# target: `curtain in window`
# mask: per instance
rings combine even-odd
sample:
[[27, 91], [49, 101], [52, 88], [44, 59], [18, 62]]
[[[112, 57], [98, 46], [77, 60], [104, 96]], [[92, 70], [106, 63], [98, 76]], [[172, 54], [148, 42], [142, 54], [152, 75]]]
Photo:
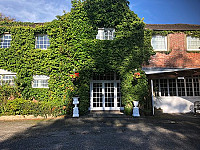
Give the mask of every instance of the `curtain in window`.
[[161, 36], [155, 35], [157, 36], [153, 36], [152, 39], [152, 46], [154, 50], [167, 50], [166, 41], [166, 36]]

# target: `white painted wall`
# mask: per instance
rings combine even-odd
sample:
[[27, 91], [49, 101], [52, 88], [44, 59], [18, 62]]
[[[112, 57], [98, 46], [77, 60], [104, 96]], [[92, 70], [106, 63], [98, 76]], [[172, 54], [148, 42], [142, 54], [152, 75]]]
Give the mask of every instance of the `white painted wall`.
[[200, 96], [191, 97], [187, 96], [187, 97], [170, 96], [168, 97], [154, 97], [154, 106], [157, 108], [161, 108], [163, 111], [163, 113], [185, 113], [192, 112], [194, 111], [193, 109], [195, 100], [196, 101], [200, 101]]

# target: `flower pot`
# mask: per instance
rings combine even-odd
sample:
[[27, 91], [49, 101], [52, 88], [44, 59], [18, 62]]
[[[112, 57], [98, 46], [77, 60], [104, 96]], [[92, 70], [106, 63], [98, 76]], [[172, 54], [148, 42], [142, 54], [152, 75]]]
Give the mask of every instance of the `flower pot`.
[[134, 107], [138, 107], [139, 101], [133, 101]]

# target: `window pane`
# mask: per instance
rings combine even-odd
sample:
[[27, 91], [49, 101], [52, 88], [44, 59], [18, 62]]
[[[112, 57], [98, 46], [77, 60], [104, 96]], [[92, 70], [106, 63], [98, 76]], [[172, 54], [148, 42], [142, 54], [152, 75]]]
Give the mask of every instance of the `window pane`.
[[199, 82], [200, 84], [200, 79], [197, 77], [193, 79], [194, 87], [194, 93], [195, 95], [193, 96], [200, 96], [200, 86]]
[[155, 96], [159, 96], [159, 81], [160, 80], [157, 79], [153, 80], [153, 88], [154, 94]]
[[177, 79], [178, 92], [178, 96], [185, 96], [185, 90], [184, 79]]
[[176, 96], [177, 95], [176, 92], [176, 79], [169, 79], [169, 92], [170, 96]]
[[98, 30], [98, 34], [96, 35], [96, 39], [105, 40], [112, 40], [114, 37], [114, 32], [115, 30], [114, 29], [106, 28], [99, 28]]
[[36, 49], [47, 49], [50, 44], [49, 39], [47, 35], [40, 35], [36, 37]]
[[151, 41], [153, 49], [156, 50], [167, 50], [166, 40], [166, 36], [160, 36], [156, 35], [158, 36], [153, 36], [152, 39], [152, 43]]
[[200, 38], [196, 37], [193, 37], [189, 36], [188, 35], [187, 40], [188, 49], [195, 50], [200, 50]]
[[192, 78], [186, 78], [185, 82], [186, 80], [186, 86], [187, 96], [193, 96], [192, 82]]
[[33, 76], [34, 81], [33, 79], [33, 82], [32, 87], [35, 88], [48, 88], [48, 83], [49, 77], [44, 75], [37, 75]]
[[168, 96], [168, 92], [167, 79], [160, 79], [160, 86], [161, 92], [161, 96]]
[[9, 34], [5, 34], [1, 36], [3, 37], [0, 38], [1, 42], [0, 45], [1, 43], [1, 48], [9, 48], [10, 46], [11, 39], [11, 35]]
[[0, 79], [2, 79], [1, 82], [2, 80], [2, 84], [8, 84], [12, 86], [14, 85], [14, 78], [17, 76], [15, 75], [2, 75], [2, 77]]

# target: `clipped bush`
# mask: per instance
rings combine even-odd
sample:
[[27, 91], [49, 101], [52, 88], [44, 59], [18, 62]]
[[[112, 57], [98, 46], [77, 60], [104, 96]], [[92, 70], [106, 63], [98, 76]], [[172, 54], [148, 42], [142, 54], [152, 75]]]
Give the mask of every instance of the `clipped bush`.
[[27, 115], [42, 116], [47, 117], [47, 115], [57, 116], [65, 114], [66, 109], [64, 106], [58, 105], [57, 106], [51, 102], [47, 102], [43, 101], [39, 102], [35, 102], [30, 100], [26, 100], [22, 98], [17, 98], [13, 100], [8, 100], [6, 104], [1, 104], [0, 107], [0, 114], [3, 115]]

